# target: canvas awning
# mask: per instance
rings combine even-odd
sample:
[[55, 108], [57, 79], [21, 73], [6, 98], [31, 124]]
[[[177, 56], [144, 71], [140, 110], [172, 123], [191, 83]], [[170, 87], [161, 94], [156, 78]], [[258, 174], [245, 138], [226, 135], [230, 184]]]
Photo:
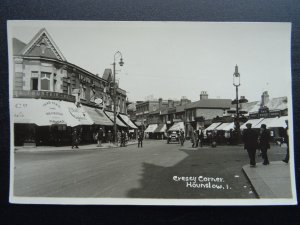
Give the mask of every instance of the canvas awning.
[[13, 119], [14, 123], [22, 123], [35, 124], [39, 126], [62, 125], [67, 125], [63, 111], [62, 112], [60, 101], [54, 100], [31, 99], [19, 98], [13, 98], [12, 107], [13, 115]]
[[166, 128], [167, 130], [166, 124], [159, 124], [157, 128], [155, 129], [154, 133], [162, 133], [166, 132]]
[[208, 127], [203, 131], [206, 131], [215, 130], [221, 123], [220, 122], [218, 123], [213, 123]]
[[184, 123], [182, 122], [177, 122], [173, 124], [172, 127], [167, 131], [176, 131], [181, 130], [179, 129], [185, 130], [184, 127]]
[[268, 127], [266, 128], [280, 128], [278, 127], [286, 128], [287, 126], [285, 122], [286, 119], [287, 121], [287, 117], [277, 117], [273, 118], [266, 118], [264, 119], [254, 127], [252, 128], [260, 128], [262, 124], [264, 124]]
[[217, 127], [216, 130], [226, 130], [223, 128], [225, 128], [231, 123], [223, 123]]
[[253, 128], [263, 120], [263, 118], [258, 118], [260, 119], [251, 119], [249, 120], [241, 126], [240, 127], [241, 130], [248, 128], [246, 126], [247, 123], [251, 123], [252, 124], [252, 128]]
[[76, 105], [74, 103], [62, 101], [60, 102], [62, 110], [64, 114], [67, 125], [72, 127], [80, 125], [91, 125], [94, 123], [93, 121], [88, 114], [83, 109], [83, 107], [76, 107]]
[[93, 122], [93, 124], [100, 125], [109, 126], [113, 126], [113, 123], [101, 110], [94, 108], [86, 106], [82, 106], [84, 110], [89, 116]]
[[227, 131], [231, 131], [229, 130], [234, 129], [235, 125], [234, 122], [229, 123], [225, 128], [224, 126], [223, 130]]
[[129, 127], [133, 129], [137, 129], [137, 128], [133, 122], [128, 118], [128, 116], [120, 114], [119, 115], [121, 118]]
[[[123, 127], [127, 127], [127, 125], [125, 125], [116, 115], [116, 124], [119, 126]], [[114, 114], [112, 112], [106, 111], [105, 110], [105, 114], [109, 117], [111, 121], [114, 121]]]
[[159, 125], [155, 124], [150, 124], [144, 132], [147, 133], [153, 133], [157, 127]]

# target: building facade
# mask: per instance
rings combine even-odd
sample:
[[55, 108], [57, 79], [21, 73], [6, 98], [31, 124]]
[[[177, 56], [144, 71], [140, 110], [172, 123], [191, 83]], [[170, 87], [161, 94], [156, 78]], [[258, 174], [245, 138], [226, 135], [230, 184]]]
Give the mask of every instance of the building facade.
[[[32, 123], [25, 120], [21, 121], [22, 115], [21, 107], [23, 109], [31, 104], [33, 105], [39, 102], [48, 100], [52, 105], [56, 105], [58, 110], [62, 110], [61, 102], [73, 103], [75, 107], [68, 105], [71, 113], [74, 117], [74, 112], [77, 111], [77, 121], [79, 113], [83, 117], [90, 113], [94, 115], [88, 115], [91, 120], [89, 126], [80, 126], [84, 136], [88, 136], [85, 141], [91, 141], [93, 132], [100, 126], [112, 126], [111, 122], [105, 118], [104, 111], [113, 111], [113, 91], [114, 85], [116, 85], [116, 97], [117, 112], [124, 115], [127, 113], [126, 106], [126, 91], [118, 87], [118, 84], [112, 83], [113, 77], [111, 69], [106, 69], [101, 77], [67, 61], [50, 35], [44, 27], [27, 44], [13, 37], [13, 96], [14, 106], [15, 127], [15, 138], [19, 144], [33, 137], [22, 137], [29, 130], [28, 136], [34, 129], [36, 133], [44, 133], [46, 137], [41, 142], [50, 137], [60, 135], [64, 138], [70, 139], [70, 134], [71, 130], [69, 124], [65, 121], [58, 120], [50, 122], [50, 126], [36, 126], [37, 122]], [[59, 112], [52, 112], [52, 117], [57, 116], [67, 113]], [[102, 123], [96, 116], [103, 116]], [[47, 117], [51, 114], [48, 111]], [[95, 115], [94, 110], [98, 110]], [[31, 133], [30, 136], [35, 136]]]

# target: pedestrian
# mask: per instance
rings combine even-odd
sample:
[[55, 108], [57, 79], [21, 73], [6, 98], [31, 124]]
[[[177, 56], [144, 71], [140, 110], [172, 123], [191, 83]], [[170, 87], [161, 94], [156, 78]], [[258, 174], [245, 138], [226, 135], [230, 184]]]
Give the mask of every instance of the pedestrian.
[[204, 134], [202, 129], [200, 127], [199, 134], [199, 142], [201, 149], [203, 146]]
[[192, 147], [193, 149], [196, 145], [195, 135], [195, 131], [192, 131], [191, 134]]
[[103, 129], [100, 127], [97, 133], [97, 147], [102, 147], [102, 143], [104, 135]]
[[112, 140], [112, 134], [110, 130], [109, 129], [107, 136], [108, 141], [107, 139], [107, 141], [111, 144]]
[[116, 142], [117, 146], [120, 142], [120, 147], [121, 145], [121, 133], [118, 129], [117, 133]]
[[179, 136], [180, 134], [180, 141], [182, 147], [184, 144], [185, 138], [185, 134], [183, 130], [184, 129], [180, 129]]
[[269, 144], [270, 138], [270, 134], [268, 130], [266, 129], [266, 125], [264, 124], [262, 124], [261, 127], [259, 139], [259, 145], [262, 155], [263, 160], [263, 165], [269, 165], [269, 162], [267, 154], [267, 150], [270, 149], [270, 142]]
[[286, 156], [284, 160], [282, 160], [283, 162], [288, 163], [289, 161], [289, 135], [288, 131], [289, 133], [288, 124], [288, 120], [285, 121], [287, 126], [285, 130], [284, 137], [284, 143], [286, 143], [287, 147], [286, 152], [287, 150], [286, 155]]
[[244, 149], [246, 149], [248, 153], [250, 160], [250, 167], [254, 167], [256, 166], [255, 155], [257, 147], [257, 143], [258, 137], [257, 133], [252, 129], [252, 125], [251, 123], [247, 123], [246, 125], [247, 129], [246, 128], [243, 132], [242, 138], [244, 143]]
[[196, 142], [195, 146], [197, 149], [199, 142], [199, 130], [196, 129], [195, 132], [195, 142]]
[[75, 128], [72, 134], [72, 150], [75, 146], [75, 148], [78, 148], [79, 139], [79, 135], [77, 129]]
[[143, 147], [143, 132], [140, 130], [139, 129], [138, 136], [138, 148], [141, 147]]
[[126, 135], [124, 131], [122, 129], [121, 134], [121, 145], [119, 146], [124, 147], [125, 147], [126, 137]]

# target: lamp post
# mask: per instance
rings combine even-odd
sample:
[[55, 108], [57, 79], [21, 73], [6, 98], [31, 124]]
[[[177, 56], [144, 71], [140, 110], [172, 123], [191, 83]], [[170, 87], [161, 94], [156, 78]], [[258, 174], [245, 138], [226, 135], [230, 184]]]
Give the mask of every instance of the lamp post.
[[236, 88], [236, 115], [235, 124], [235, 128], [237, 135], [237, 143], [239, 142], [240, 132], [239, 115], [239, 107], [238, 92], [238, 88], [240, 85], [240, 73], [238, 71], [238, 67], [236, 64], [235, 69], [235, 71], [233, 75], [233, 84]]
[[113, 97], [114, 113], [114, 141], [116, 142], [117, 131], [116, 122], [116, 57], [119, 56], [120, 58], [119, 65], [122, 66], [124, 65], [122, 53], [119, 51], [117, 51], [114, 55], [113, 72], [113, 86], [114, 84], [113, 93]]

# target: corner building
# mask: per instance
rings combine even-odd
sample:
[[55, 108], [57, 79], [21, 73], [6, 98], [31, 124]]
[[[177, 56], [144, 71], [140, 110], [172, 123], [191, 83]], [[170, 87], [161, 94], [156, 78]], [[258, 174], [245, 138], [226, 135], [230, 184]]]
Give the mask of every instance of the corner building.
[[[110, 69], [105, 69], [103, 76], [101, 77], [90, 72], [78, 66], [68, 62], [45, 28], [43, 28], [33, 37], [31, 41], [27, 44], [13, 37], [13, 98], [11, 109], [13, 111], [14, 133], [15, 145], [67, 145], [71, 143], [71, 134], [74, 127], [79, 131], [81, 138], [81, 143], [93, 143], [95, 131], [102, 127], [104, 128], [105, 132], [113, 131], [113, 121], [110, 116], [113, 110], [113, 85], [118, 85], [112, 83], [113, 75]], [[118, 113], [117, 121], [118, 129], [125, 130], [136, 128], [131, 122], [129, 126], [122, 118], [128, 122], [126, 112], [126, 91], [117, 86], [116, 91], [116, 110]]]

